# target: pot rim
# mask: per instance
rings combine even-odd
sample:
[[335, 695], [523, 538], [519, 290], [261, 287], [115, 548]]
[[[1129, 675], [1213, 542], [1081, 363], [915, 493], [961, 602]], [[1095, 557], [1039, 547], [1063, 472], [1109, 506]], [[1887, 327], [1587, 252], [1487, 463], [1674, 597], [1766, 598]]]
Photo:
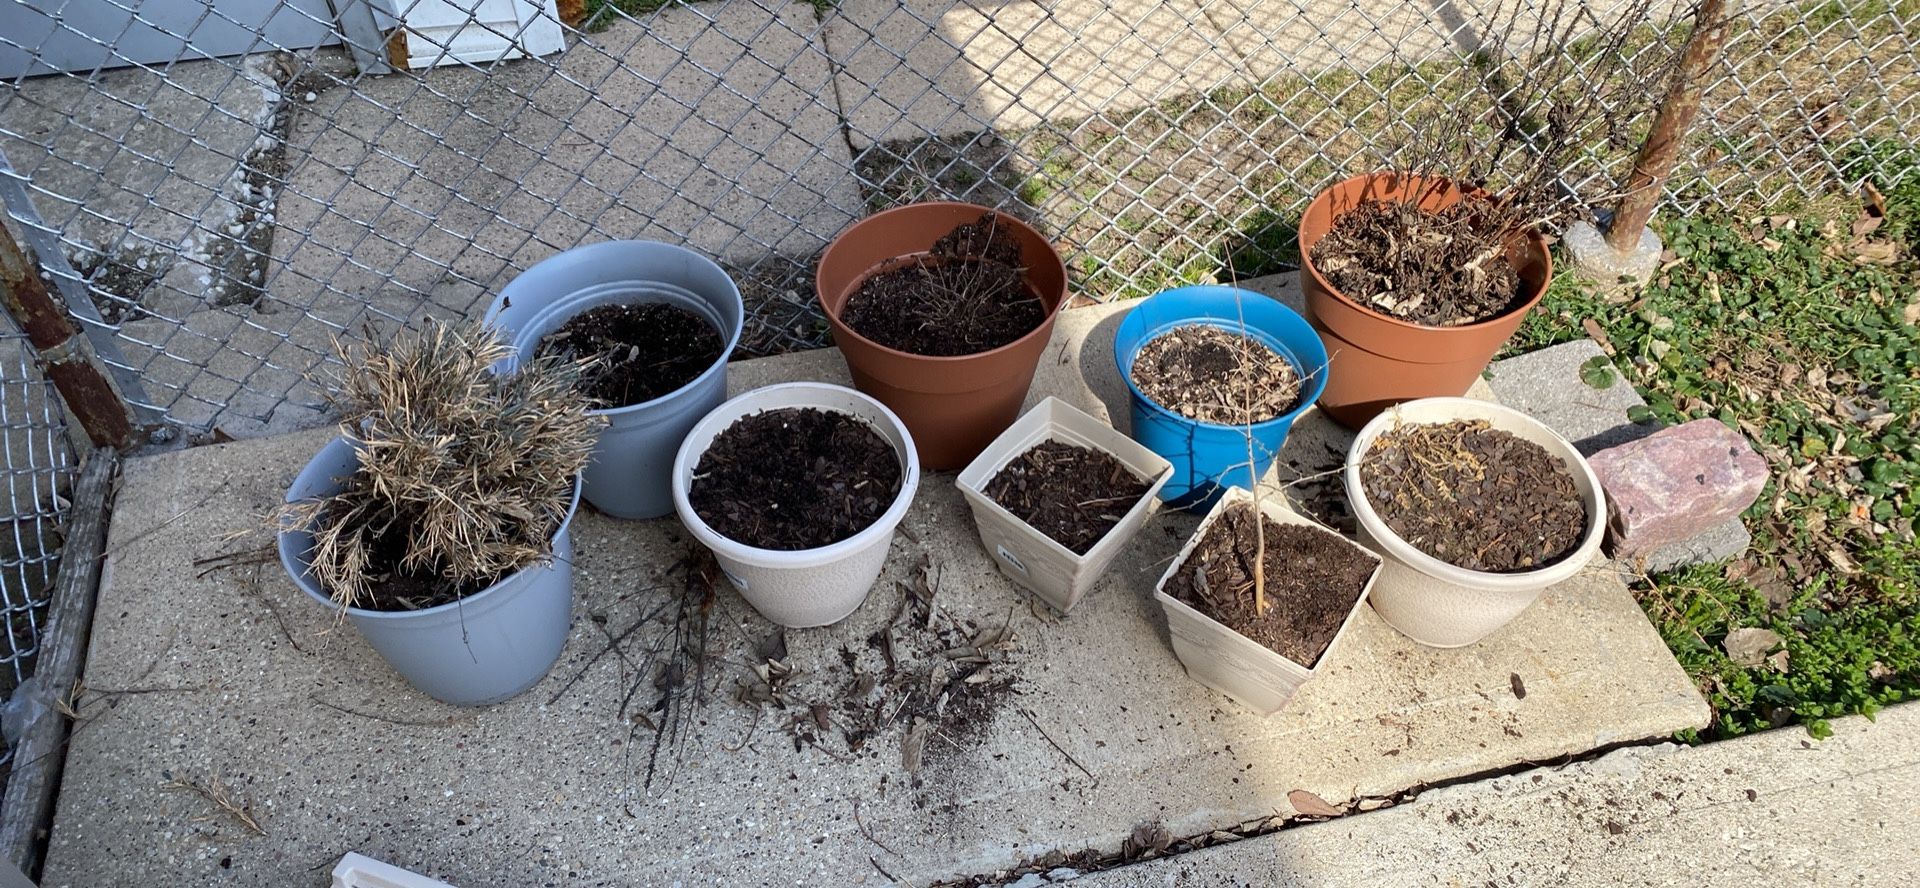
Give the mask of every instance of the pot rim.
[[[1024, 221], [1002, 210], [962, 201], [921, 201], [884, 210], [855, 221], [837, 235], [822, 254], [816, 265], [815, 285], [816, 299], [834, 332], [850, 336], [862, 344], [893, 356], [932, 362], [959, 362], [995, 356], [1020, 348], [1039, 335], [1050, 338], [1053, 322], [1072, 298], [1066, 287], [1067, 272], [1058, 248], [1035, 228]], [[1038, 326], [1018, 339], [993, 349], [961, 355], [939, 356], [924, 355], [892, 348], [861, 335], [842, 320], [840, 309], [830, 307], [816, 272], [828, 255], [846, 239], [868, 225], [891, 215], [904, 213], [927, 207], [954, 207], [994, 214], [1002, 223], [1026, 230], [1047, 246], [1052, 265], [1058, 269], [1062, 286], [1061, 296]], [[896, 256], [868, 266], [856, 279], [856, 283], [868, 279], [880, 265], [906, 257]]]
[[[355, 607], [343, 607], [317, 587], [317, 580], [311, 588], [304, 580], [305, 570], [295, 574], [293, 566], [308, 567], [311, 562], [289, 552], [286, 540], [294, 530], [276, 531], [276, 544], [284, 569], [302, 592], [329, 609], [356, 619], [397, 620], [435, 616], [477, 603], [480, 599], [494, 595], [529, 571], [552, 566], [555, 560], [551, 551], [560, 537], [568, 533], [572, 521], [577, 513], [584, 486], [581, 476], [577, 474], [573, 478], [572, 493], [567, 511], [549, 541], [549, 553], [546, 558], [521, 567], [481, 590], [472, 594], [459, 596], [453, 601], [429, 608], [403, 611], [386, 611]], [[335, 438], [353, 448], [358, 460], [358, 448], [350, 438]], [[283, 502], [292, 503], [302, 501], [307, 498], [294, 498], [290, 489]]]
[[[1149, 330], [1138, 347], [1125, 354], [1116, 348], [1114, 353], [1116, 367], [1131, 396], [1158, 415], [1183, 423], [1209, 429], [1255, 434], [1293, 423], [1308, 409], [1315, 405], [1325, 390], [1329, 376], [1330, 358], [1306, 374], [1309, 384], [1294, 407], [1281, 415], [1253, 424], [1225, 424], [1196, 419], [1175, 412], [1140, 391], [1128, 372], [1131, 361], [1145, 345], [1174, 327], [1192, 324], [1210, 324], [1246, 337], [1256, 332], [1243, 321], [1206, 317], [1194, 317], [1164, 324]], [[1214, 284], [1184, 286], [1161, 291], [1148, 298], [1194, 291], [1233, 291], [1271, 298], [1243, 288]], [[1298, 369], [1305, 367], [1305, 361], [1276, 337], [1271, 345]], [[1143, 300], [1128, 310], [1128, 316], [1144, 304]], [[1279, 306], [1299, 317], [1290, 307]]]
[[[1413, 323], [1386, 315], [1355, 300], [1326, 280], [1312, 260], [1310, 245], [1300, 244], [1301, 268], [1318, 283], [1322, 291], [1375, 320], [1391, 326], [1413, 330], [1445, 333], [1473, 331], [1492, 326], [1530, 310], [1544, 298], [1552, 279], [1552, 260], [1543, 233], [1536, 229], [1526, 233], [1524, 239], [1528, 247], [1541, 258], [1547, 270], [1542, 283], [1530, 298], [1500, 314], [1469, 324], [1441, 327]], [[1353, 176], [1328, 186], [1318, 193], [1303, 213], [1303, 217], [1324, 201], [1330, 202], [1335, 191], [1350, 184], [1397, 176], [1415, 179], [1433, 179], [1453, 184], [1449, 178], [1388, 170]], [[1338, 216], [1329, 207], [1329, 229]], [[1462, 192], [1470, 196], [1481, 189]]]
[[[1165, 607], [1177, 607], [1254, 645], [1266, 653], [1311, 675], [1317, 675], [1340, 639], [1348, 633], [1360, 609], [1367, 602], [1378, 579], [1384, 571], [1386, 560], [1378, 553], [1316, 520], [1263, 498], [1256, 503], [1253, 493], [1245, 487], [1235, 485], [1228, 488], [1183, 545], [1154, 587], [1155, 599]], [[1354, 603], [1334, 636], [1310, 668], [1258, 642], [1209, 615], [1165, 592], [1164, 585], [1183, 566], [1205, 533], [1229, 507], [1240, 502], [1256, 507], [1264, 517], [1272, 518], [1268, 508], [1298, 518], [1301, 523], [1328, 534], [1373, 560], [1374, 566]]]
[[[542, 266], [570, 255], [574, 258], [595, 253], [610, 253], [641, 246], [646, 249], [677, 253], [718, 273], [728, 284], [726, 295], [738, 309], [743, 322], [729, 330], [717, 330], [724, 338], [723, 346], [716, 360], [681, 386], [648, 400], [625, 405], [590, 409], [590, 415], [613, 418], [673, 399], [706, 382], [715, 374], [724, 371], [743, 334], [745, 315], [744, 300], [733, 277], [710, 258], [683, 246], [656, 241], [626, 239], [605, 241], [581, 245], [548, 257], [530, 267], [514, 279], [531, 274]], [[525, 350], [519, 343], [530, 336], [530, 331], [544, 326], [546, 320], [561, 310], [560, 306], [548, 305], [533, 316], [509, 342], [513, 352], [504, 362], [508, 372], [518, 371]], [[483, 322], [492, 328], [499, 309], [495, 307], [490, 309]], [[599, 305], [568, 312], [554, 328], [583, 312]], [[648, 300], [622, 301], [603, 304], [643, 304]], [[634, 278], [629, 283], [660, 283]]]
[[[1574, 576], [1588, 565], [1602, 542], [1609, 522], [1604, 491], [1589, 464], [1571, 443], [1540, 421], [1506, 405], [1464, 397], [1435, 397], [1414, 400], [1387, 408], [1361, 428], [1349, 450], [1344, 476], [1349, 503], [1357, 520], [1388, 555], [1424, 574], [1452, 584], [1502, 591], [1534, 591]], [[1362, 455], [1390, 424], [1401, 421], [1416, 424], [1429, 424], [1476, 417], [1450, 410], [1447, 419], [1429, 420], [1401, 419], [1401, 409], [1413, 405], [1447, 408], [1465, 406], [1502, 415], [1548, 434], [1557, 446], [1544, 448], [1562, 462], [1576, 479], [1584, 479], [1592, 493], [1582, 497], [1588, 513], [1580, 543], [1562, 559], [1534, 570], [1510, 573], [1493, 573], [1462, 568], [1419, 550], [1394, 532], [1379, 516], [1367, 498], [1361, 476]]]
[[[919, 485], [920, 466], [913, 440], [904, 422], [880, 401], [849, 387], [820, 382], [798, 381], [759, 387], [734, 396], [706, 415], [690, 430], [676, 454], [672, 471], [672, 497], [683, 524], [701, 543], [740, 561], [751, 560], [767, 566], [810, 567], [838, 561], [893, 533], [910, 508]], [[830, 391], [836, 394], [852, 396], [869, 406], [898, 432], [904, 447], [888, 442], [903, 465], [901, 484], [886, 512], [850, 537], [821, 547], [793, 550], [774, 550], [749, 545], [713, 530], [692, 508], [689, 498], [691, 481], [683, 481], [707, 447], [702, 447], [696, 454], [688, 444], [708, 427], [715, 427], [714, 437], [735, 421], [755, 412], [783, 407], [809, 407], [843, 413], [872, 425], [870, 418], [837, 408], [801, 403], [787, 403], [758, 407], [741, 403], [773, 392]]]

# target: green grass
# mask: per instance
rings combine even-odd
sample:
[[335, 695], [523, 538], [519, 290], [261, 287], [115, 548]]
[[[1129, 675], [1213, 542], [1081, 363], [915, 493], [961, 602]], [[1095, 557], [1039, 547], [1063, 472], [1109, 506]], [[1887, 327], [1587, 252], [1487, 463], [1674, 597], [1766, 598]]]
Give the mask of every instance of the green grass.
[[[1614, 360], [1650, 404], [1647, 417], [1669, 423], [1712, 417], [1742, 430], [1768, 460], [1772, 479], [1745, 519], [1756, 538], [1752, 551], [1730, 565], [1650, 577], [1636, 589], [1644, 608], [1716, 711], [1712, 726], [1688, 740], [1715, 739], [1796, 722], [1822, 736], [1828, 719], [1920, 696], [1920, 577], [1914, 531], [1920, 482], [1920, 328], [1920, 265], [1912, 253], [1920, 222], [1920, 153], [1907, 146], [1863, 142], [1851, 149], [1862, 171], [1871, 168], [1887, 201], [1887, 220], [1863, 239], [1853, 232], [1858, 214], [1763, 218], [1693, 217], [1669, 221], [1660, 233], [1678, 260], [1633, 302], [1599, 300], [1569, 279], [1558, 280], [1512, 344], [1519, 350], [1582, 336], [1582, 320], [1595, 319], [1619, 351]], [[1768, 628], [1784, 638], [1785, 667], [1736, 665], [1721, 647], [1729, 631], [1740, 628]]]

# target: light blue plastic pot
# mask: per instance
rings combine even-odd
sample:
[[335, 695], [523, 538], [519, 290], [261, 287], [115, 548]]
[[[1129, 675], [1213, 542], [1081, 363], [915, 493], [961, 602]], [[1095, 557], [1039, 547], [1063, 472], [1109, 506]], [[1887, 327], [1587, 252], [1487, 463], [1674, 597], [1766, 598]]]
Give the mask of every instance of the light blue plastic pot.
[[654, 518], [673, 513], [670, 482], [673, 460], [680, 444], [697, 421], [726, 400], [726, 365], [741, 336], [745, 308], [736, 284], [715, 262], [679, 246], [645, 241], [611, 241], [574, 248], [540, 262], [511, 281], [496, 298], [485, 318], [516, 351], [499, 369], [508, 373], [548, 335], [578, 313], [603, 305], [666, 302], [694, 312], [715, 326], [724, 342], [720, 356], [705, 372], [675, 391], [641, 403], [594, 411], [607, 420], [584, 476], [584, 497], [603, 513], [626, 519]]
[[[467, 706], [488, 705], [516, 696], [541, 680], [557, 660], [568, 638], [572, 597], [570, 524], [581, 494], [577, 483], [566, 515], [552, 540], [552, 560], [526, 567], [486, 589], [441, 606], [415, 611], [382, 611], [348, 608], [345, 614], [369, 644], [416, 689], [444, 703]], [[298, 475], [287, 493], [288, 503], [336, 493], [359, 466], [359, 454], [349, 441], [337, 438], [321, 450]], [[338, 607], [309, 571], [313, 536], [304, 529], [280, 532], [277, 542], [281, 564], [297, 585], [314, 600], [330, 608]]]
[[[1133, 438], [1173, 464], [1173, 474], [1161, 491], [1161, 499], [1180, 509], [1203, 509], [1210, 506], [1228, 486], [1250, 487], [1263, 475], [1282, 446], [1294, 420], [1318, 398], [1326, 384], [1327, 354], [1319, 336], [1302, 316], [1266, 295], [1229, 286], [1203, 285], [1166, 290], [1143, 300], [1126, 315], [1116, 332], [1115, 354], [1119, 372], [1130, 393]], [[1184, 417], [1150, 400], [1133, 384], [1131, 367], [1144, 344], [1177, 327], [1198, 323], [1213, 325], [1237, 333], [1242, 332], [1242, 316], [1246, 332], [1288, 359], [1307, 384], [1297, 406], [1286, 414], [1248, 427], [1215, 424]]]

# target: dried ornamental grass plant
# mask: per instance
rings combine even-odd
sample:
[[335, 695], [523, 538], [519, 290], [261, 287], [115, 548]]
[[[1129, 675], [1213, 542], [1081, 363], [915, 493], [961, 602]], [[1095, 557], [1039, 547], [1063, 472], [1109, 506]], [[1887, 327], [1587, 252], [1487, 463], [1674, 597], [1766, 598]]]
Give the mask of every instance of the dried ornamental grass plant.
[[[1465, 72], [1473, 88], [1458, 100], [1439, 103], [1416, 97], [1419, 108], [1402, 109], [1405, 123], [1382, 139], [1381, 168], [1401, 175], [1422, 177], [1422, 184], [1386, 201], [1369, 194], [1358, 207], [1335, 207], [1338, 219], [1311, 251], [1314, 264], [1341, 293], [1390, 317], [1427, 326], [1456, 326], [1492, 319], [1524, 301], [1526, 287], [1509, 259], [1509, 251], [1526, 235], [1588, 212], [1606, 195], [1579, 193], [1565, 183], [1575, 166], [1591, 162], [1597, 153], [1631, 147], [1633, 129], [1646, 118], [1675, 65], [1677, 53], [1634, 48], [1635, 39], [1650, 26], [1651, 0], [1624, 0], [1604, 12], [1569, 0], [1548, 0], [1541, 9], [1519, 2], [1497, 5], [1487, 16], [1488, 28]], [[1452, 185], [1466, 191], [1466, 199], [1438, 211], [1420, 208], [1422, 200], [1436, 199]]]
[[[449, 602], [549, 556], [552, 538], [567, 515], [577, 477], [589, 459], [602, 421], [588, 414], [590, 403], [577, 386], [582, 366], [544, 357], [526, 361], [516, 373], [495, 375], [489, 368], [512, 352], [480, 325], [431, 322], [386, 344], [335, 345], [345, 369], [333, 401], [342, 414], [340, 433], [359, 451], [360, 467], [336, 494], [288, 505], [282, 526], [311, 527], [315, 536], [311, 560], [314, 577], [342, 608], [372, 605], [384, 610], [426, 607]], [[418, 596], [376, 595], [377, 587], [401, 580], [423, 590]]]

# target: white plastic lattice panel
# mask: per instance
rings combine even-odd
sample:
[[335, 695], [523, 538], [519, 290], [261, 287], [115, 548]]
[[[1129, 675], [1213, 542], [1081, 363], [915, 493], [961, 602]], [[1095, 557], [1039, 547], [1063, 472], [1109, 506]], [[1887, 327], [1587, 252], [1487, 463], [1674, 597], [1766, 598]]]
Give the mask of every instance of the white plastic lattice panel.
[[562, 50], [565, 42], [554, 0], [395, 0], [404, 28], [406, 66], [414, 69], [455, 64], [488, 64], [499, 60], [544, 55]]
[[447, 883], [425, 877], [403, 869], [354, 853], [347, 853], [332, 871], [332, 888], [455, 888]]

